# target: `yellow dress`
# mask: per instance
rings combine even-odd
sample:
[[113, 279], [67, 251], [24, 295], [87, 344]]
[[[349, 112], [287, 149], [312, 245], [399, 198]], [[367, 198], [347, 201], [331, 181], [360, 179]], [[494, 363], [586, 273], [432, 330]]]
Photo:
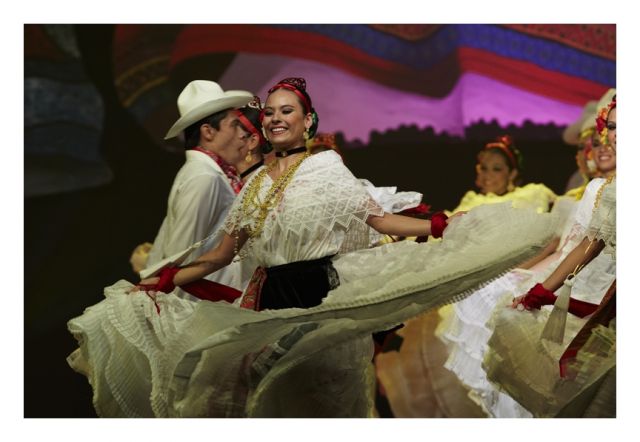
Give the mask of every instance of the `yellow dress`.
[[461, 211], [468, 211], [475, 207], [486, 204], [493, 204], [508, 201], [512, 201], [514, 207], [518, 208], [531, 207], [535, 207], [538, 212], [541, 213], [548, 211], [550, 204], [554, 202], [557, 197], [555, 193], [543, 184], [531, 183], [521, 187], [516, 187], [514, 190], [503, 195], [497, 195], [493, 193], [483, 194], [470, 190], [464, 195], [459, 204], [453, 211], [448, 213], [449, 214]]

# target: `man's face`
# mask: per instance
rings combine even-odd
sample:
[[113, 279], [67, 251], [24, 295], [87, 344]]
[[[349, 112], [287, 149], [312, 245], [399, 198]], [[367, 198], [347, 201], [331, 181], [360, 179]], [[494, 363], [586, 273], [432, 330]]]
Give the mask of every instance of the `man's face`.
[[245, 144], [244, 136], [245, 132], [241, 127], [235, 112], [229, 111], [224, 119], [220, 123], [220, 128], [215, 135], [213, 140], [214, 150], [224, 160], [229, 164], [235, 166], [243, 159], [243, 148]]

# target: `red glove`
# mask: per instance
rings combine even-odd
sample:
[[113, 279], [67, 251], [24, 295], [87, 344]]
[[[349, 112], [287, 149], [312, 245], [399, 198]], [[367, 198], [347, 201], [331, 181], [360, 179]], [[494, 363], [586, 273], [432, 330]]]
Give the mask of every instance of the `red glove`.
[[179, 267], [173, 266], [162, 268], [162, 270], [158, 273], [159, 280], [157, 284], [138, 284], [138, 286], [146, 292], [149, 291], [158, 291], [166, 293], [172, 292], [175, 288], [173, 281], [174, 276], [180, 269]]
[[548, 305], [553, 305], [557, 298], [555, 294], [551, 291], [545, 288], [542, 284], [539, 283], [529, 290], [525, 296], [521, 301], [521, 304], [528, 310], [534, 309], [539, 310], [541, 306]]
[[595, 312], [599, 306], [599, 304], [594, 304], [584, 301], [578, 300], [570, 297], [569, 309], [567, 310], [574, 315], [582, 318], [591, 314]]
[[[242, 295], [242, 292], [228, 286], [204, 279], [200, 279], [180, 286], [186, 292], [200, 299], [212, 301], [213, 302], [222, 300], [231, 303], [237, 298]], [[146, 291], [158, 291], [166, 293], [172, 292], [175, 288], [173, 281], [175, 275], [180, 269], [179, 267], [172, 266], [163, 268], [158, 274], [159, 278], [158, 284], [144, 284], [138, 285]]]
[[175, 288], [173, 281], [175, 274], [181, 269], [176, 266], [171, 266], [163, 268], [158, 275], [160, 279], [159, 279], [156, 290], [161, 292], [168, 293], [172, 292]]
[[[527, 310], [535, 309], [539, 309], [544, 305], [553, 305], [558, 297], [553, 292], [543, 287], [544, 286], [538, 282], [525, 296], [521, 302]], [[591, 314], [598, 308], [599, 304], [593, 304], [588, 302], [570, 298], [568, 311], [574, 315], [582, 318]]]
[[441, 238], [445, 229], [447, 226], [447, 222], [448, 216], [442, 212], [435, 212], [431, 219], [431, 235], [435, 238]]

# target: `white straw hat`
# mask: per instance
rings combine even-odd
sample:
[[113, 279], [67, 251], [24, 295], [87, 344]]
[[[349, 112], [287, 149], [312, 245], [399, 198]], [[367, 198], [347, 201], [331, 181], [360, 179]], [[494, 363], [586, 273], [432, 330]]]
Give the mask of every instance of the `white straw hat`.
[[189, 126], [208, 116], [225, 109], [241, 107], [250, 102], [253, 98], [253, 94], [247, 91], [237, 90], [231, 90], [224, 92], [220, 86], [216, 82], [205, 80], [194, 80], [185, 87], [178, 97], [177, 102], [180, 117], [169, 130], [164, 139], [168, 139], [176, 136]]
[[584, 129], [591, 127], [595, 127], [595, 119], [597, 115], [597, 101], [589, 101], [584, 107], [581, 115], [579, 119], [565, 129], [562, 135], [563, 141], [567, 144], [575, 146], [578, 146], [580, 139], [580, 135]]

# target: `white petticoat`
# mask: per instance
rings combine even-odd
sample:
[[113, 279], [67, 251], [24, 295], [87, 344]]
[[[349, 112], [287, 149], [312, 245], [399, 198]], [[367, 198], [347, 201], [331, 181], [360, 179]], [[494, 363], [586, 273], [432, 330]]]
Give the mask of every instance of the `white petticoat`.
[[469, 396], [491, 417], [530, 417], [531, 415], [516, 402], [508, 396], [496, 389], [487, 379], [481, 364], [492, 330], [487, 322], [495, 308], [504, 305], [510, 304], [514, 294], [522, 292], [523, 283], [528, 284], [531, 274], [514, 270], [477, 291], [472, 295], [460, 302], [440, 309], [442, 321], [435, 333], [447, 346], [450, 354], [444, 366], [453, 372], [470, 390]]

